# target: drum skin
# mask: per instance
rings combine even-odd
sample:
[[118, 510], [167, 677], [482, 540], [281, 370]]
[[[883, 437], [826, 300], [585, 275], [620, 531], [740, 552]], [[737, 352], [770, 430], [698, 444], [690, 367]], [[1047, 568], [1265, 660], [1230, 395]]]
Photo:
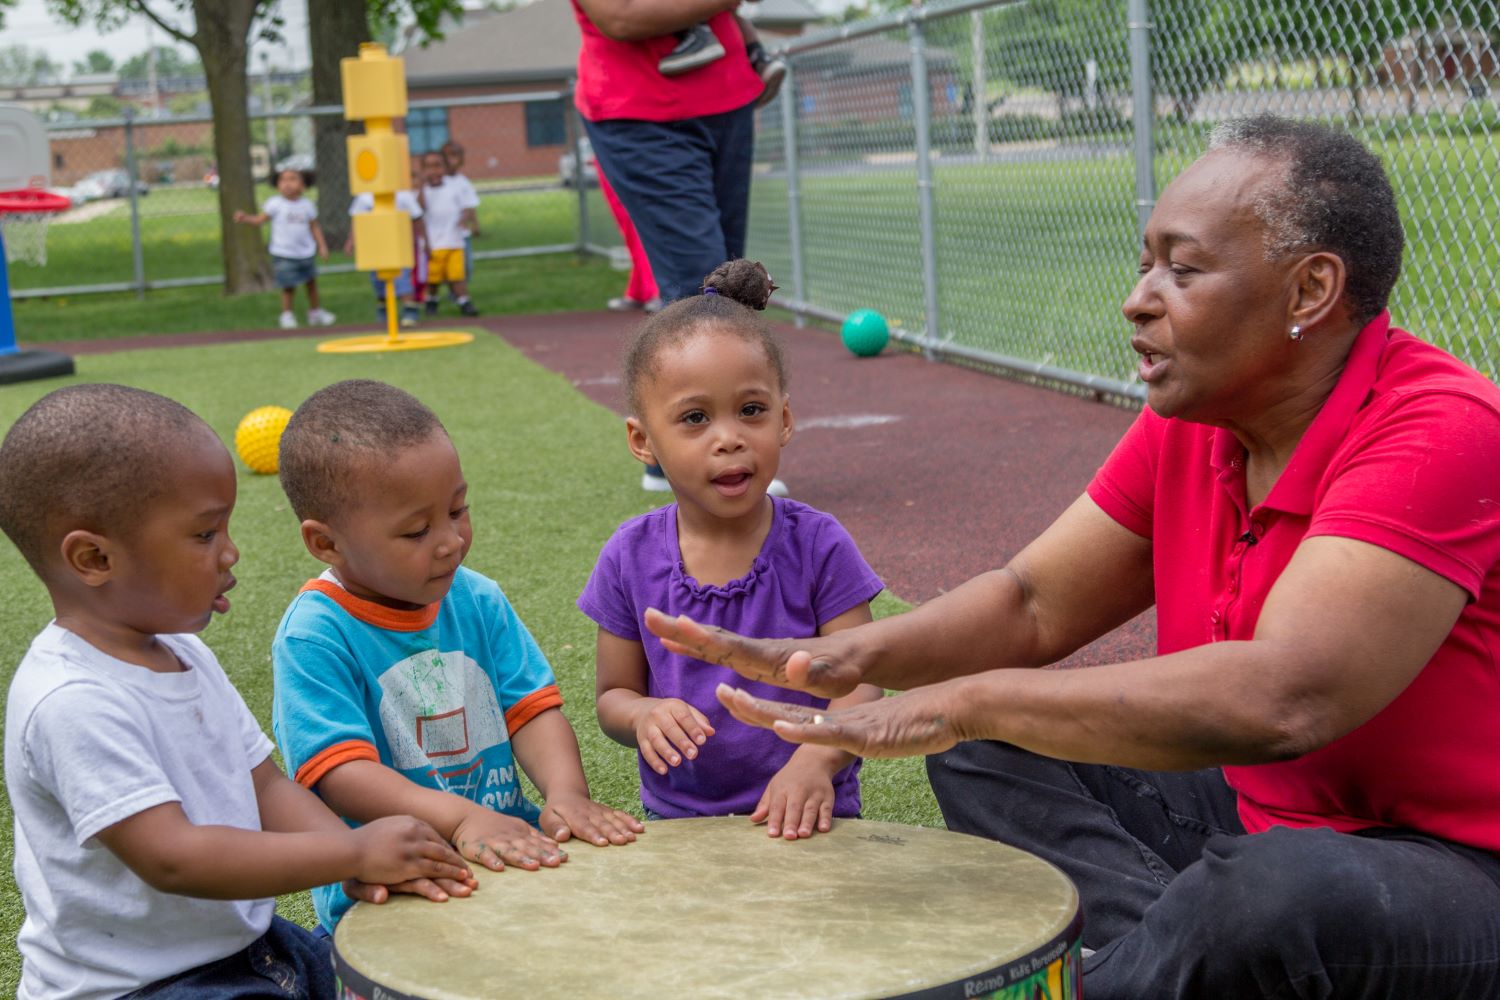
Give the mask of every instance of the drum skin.
[[772, 838], [742, 817], [653, 821], [633, 845], [601, 848], [575, 841], [565, 844], [571, 858], [557, 869], [477, 871], [481, 887], [473, 896], [438, 904], [399, 894], [383, 905], [357, 904], [342, 920], [335, 933], [334, 958], [344, 1000], [489, 1000], [501, 997], [641, 997], [750, 998], [989, 997], [998, 1000], [1072, 1000], [1080, 995], [1079, 919], [1077, 891], [1059, 869], [1025, 852], [985, 839], [934, 829], [862, 820], [836, 820], [832, 832], [793, 842]]

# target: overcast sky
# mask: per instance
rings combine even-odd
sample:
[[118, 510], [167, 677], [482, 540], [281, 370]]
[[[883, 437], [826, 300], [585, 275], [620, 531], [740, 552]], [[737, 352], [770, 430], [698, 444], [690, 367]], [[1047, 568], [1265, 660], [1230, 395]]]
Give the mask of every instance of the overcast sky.
[[[82, 59], [90, 50], [101, 49], [113, 56], [117, 65], [147, 49], [151, 37], [158, 44], [174, 45], [186, 55], [195, 55], [189, 47], [175, 40], [141, 16], [137, 16], [115, 31], [102, 35], [91, 26], [74, 28], [56, 19], [49, 13], [46, 0], [18, 0], [15, 6], [5, 11], [1, 45], [21, 44], [45, 50], [50, 58], [70, 71], [74, 62]], [[261, 52], [268, 54], [270, 67], [278, 69], [298, 69], [307, 67], [307, 0], [280, 0], [280, 8], [285, 20], [284, 41], [277, 44], [254, 42], [251, 60], [252, 72], [262, 67]], [[161, 3], [153, 7], [164, 13], [171, 10], [171, 4]]]

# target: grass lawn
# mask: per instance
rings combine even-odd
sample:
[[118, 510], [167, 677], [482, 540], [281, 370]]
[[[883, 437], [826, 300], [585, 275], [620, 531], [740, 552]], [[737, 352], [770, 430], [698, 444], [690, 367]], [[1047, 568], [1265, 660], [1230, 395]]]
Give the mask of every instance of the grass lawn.
[[[178, 348], [80, 357], [78, 380], [122, 382], [170, 395], [197, 411], [229, 442], [240, 417], [255, 406], [275, 403], [293, 407], [313, 389], [345, 377], [375, 377], [402, 386], [434, 406], [463, 456], [474, 514], [475, 541], [467, 564], [498, 579], [555, 667], [595, 796], [617, 806], [639, 810], [634, 753], [609, 741], [599, 730], [592, 710], [594, 627], [573, 605], [601, 545], [618, 522], [646, 510], [654, 502], [637, 489], [638, 468], [622, 446], [618, 417], [580, 396], [565, 379], [532, 363], [494, 336], [481, 334], [474, 344], [456, 349], [385, 356], [319, 355], [308, 341], [271, 340], [206, 348]], [[242, 471], [238, 503], [230, 529], [241, 551], [232, 611], [205, 630], [206, 639], [268, 733], [271, 695], [270, 641], [281, 614], [299, 585], [321, 568], [302, 549], [294, 521], [276, 480]], [[865, 815], [870, 818], [941, 826], [920, 759], [870, 762], [865, 769]], [[0, 627], [0, 679], [6, 683], [33, 635], [51, 616], [45, 592], [8, 543], [0, 547], [0, 581], [10, 609]], [[0, 896], [0, 993], [15, 990], [20, 960], [12, 944], [24, 914], [13, 882], [5, 879]], [[59, 380], [10, 386], [0, 396], [0, 429], [8, 427], [35, 398], [63, 383]], [[0, 860], [10, 869], [12, 827], [8, 799], [0, 809]], [[281, 899], [282, 914], [309, 924], [312, 912], [305, 893]], [[903, 610], [906, 605], [886, 594], [876, 601], [877, 616]]]

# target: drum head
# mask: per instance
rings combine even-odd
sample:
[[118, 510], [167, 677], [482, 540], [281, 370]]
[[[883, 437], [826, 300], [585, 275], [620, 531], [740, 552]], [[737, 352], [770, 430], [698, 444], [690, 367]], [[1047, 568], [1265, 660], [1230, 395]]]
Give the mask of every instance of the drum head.
[[478, 872], [482, 888], [471, 897], [437, 904], [402, 895], [381, 906], [358, 904], [344, 917], [335, 934], [335, 964], [344, 987], [355, 996], [463, 1000], [509, 996], [710, 997], [1049, 997], [1055, 1000], [1077, 996], [1079, 919], [1076, 891], [1062, 872], [1034, 856], [992, 841], [940, 830], [858, 820], [838, 820], [832, 832], [797, 842], [775, 841], [740, 817], [651, 822], [630, 846], [601, 848], [570, 841], [570, 860], [555, 870]]

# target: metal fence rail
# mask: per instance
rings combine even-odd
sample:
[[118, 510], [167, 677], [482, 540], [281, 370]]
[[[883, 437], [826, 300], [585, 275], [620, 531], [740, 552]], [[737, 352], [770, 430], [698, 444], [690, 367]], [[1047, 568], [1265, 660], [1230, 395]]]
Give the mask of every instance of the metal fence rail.
[[[47, 125], [53, 161], [53, 187], [73, 193], [76, 206], [53, 220], [47, 234], [47, 266], [11, 269], [11, 298], [158, 290], [223, 282], [212, 117], [204, 113], [166, 117], [77, 121]], [[489, 259], [580, 250], [587, 203], [597, 194], [573, 191], [578, 174], [563, 175], [562, 154], [576, 150], [569, 93], [555, 90], [411, 101], [407, 127], [414, 157], [414, 184], [419, 184], [418, 155], [452, 138], [467, 147], [466, 171], [479, 190], [481, 234], [474, 242], [474, 258]], [[273, 192], [269, 176], [278, 163], [334, 175], [307, 192], [324, 209], [332, 259], [318, 268], [323, 275], [354, 270], [343, 248], [341, 221], [349, 205], [346, 182], [336, 175], [344, 169], [342, 107], [322, 106], [250, 115], [255, 143], [251, 152], [257, 184], [254, 209]], [[549, 115], [531, 115], [541, 105]], [[318, 127], [334, 120], [337, 128]]]
[[792, 69], [780, 96], [761, 116], [752, 209], [751, 252], [788, 279], [780, 303], [802, 315], [836, 320], [856, 308], [879, 308], [925, 351], [1114, 396], [1142, 398], [1119, 307], [1134, 280], [1140, 233], [1159, 188], [1201, 152], [1214, 122], [1259, 111], [1327, 121], [1349, 129], [1382, 155], [1397, 192], [1409, 239], [1405, 270], [1392, 304], [1396, 318], [1494, 377], [1500, 362], [1500, 144], [1495, 82], [1500, 72], [1500, 0], [1397, 5], [1352, 2], [1268, 5], [1190, 0], [961, 0], [922, 6], [790, 41], [779, 50]]

